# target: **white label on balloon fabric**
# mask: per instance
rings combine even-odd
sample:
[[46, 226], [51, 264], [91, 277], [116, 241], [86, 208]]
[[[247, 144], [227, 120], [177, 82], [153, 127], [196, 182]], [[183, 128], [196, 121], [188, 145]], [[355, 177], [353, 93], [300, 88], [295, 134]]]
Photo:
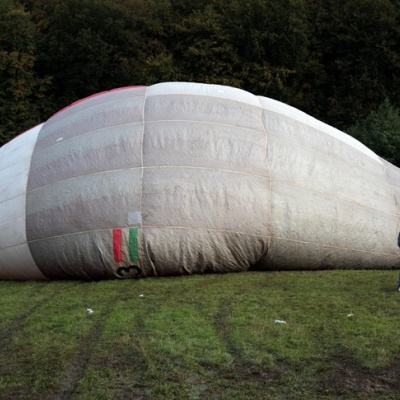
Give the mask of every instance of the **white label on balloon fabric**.
[[133, 211], [128, 213], [128, 224], [130, 225], [134, 225], [141, 224], [142, 220], [142, 216], [140, 211]]

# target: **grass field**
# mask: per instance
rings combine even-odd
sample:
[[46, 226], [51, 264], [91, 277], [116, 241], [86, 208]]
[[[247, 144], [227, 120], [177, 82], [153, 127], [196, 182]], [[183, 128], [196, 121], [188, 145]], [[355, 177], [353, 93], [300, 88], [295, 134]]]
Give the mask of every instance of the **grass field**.
[[[0, 399], [134, 399], [138, 400], [177, 399], [400, 399], [400, 293], [396, 291], [397, 271], [319, 271], [315, 272], [260, 272], [122, 281], [88, 282], [0, 282]], [[280, 319], [287, 323], [275, 323]]]

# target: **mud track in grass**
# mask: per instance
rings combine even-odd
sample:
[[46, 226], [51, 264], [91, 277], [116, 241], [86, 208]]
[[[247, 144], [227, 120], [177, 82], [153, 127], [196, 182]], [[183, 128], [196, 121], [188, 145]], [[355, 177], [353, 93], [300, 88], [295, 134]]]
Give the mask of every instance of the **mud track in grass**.
[[55, 400], [68, 400], [74, 395], [78, 387], [80, 379], [81, 381], [89, 364], [96, 345], [102, 334], [104, 325], [107, 319], [112, 312], [118, 302], [124, 299], [118, 294], [108, 302], [107, 307], [95, 317], [96, 319], [92, 327], [87, 334], [82, 340], [75, 354], [64, 373], [58, 388], [56, 389], [52, 398]]
[[[11, 341], [14, 334], [18, 329], [21, 324], [22, 324], [30, 317], [35, 313], [44, 305], [48, 303], [60, 294], [60, 290], [55, 292], [43, 299], [39, 301], [30, 308], [25, 312], [11, 320], [9, 324], [0, 330], [0, 349], [6, 348]], [[44, 288], [38, 289], [40, 290]], [[0, 353], [1, 354], [1, 349]]]
[[392, 396], [388, 398], [400, 399], [400, 357], [396, 356], [388, 366], [376, 368], [367, 368], [361, 365], [351, 353], [348, 351], [342, 351], [330, 358], [325, 364], [331, 367], [323, 372], [315, 378], [318, 383], [318, 389], [316, 394], [322, 396], [331, 395], [335, 395], [339, 398], [368, 399], [376, 399], [385, 396]]

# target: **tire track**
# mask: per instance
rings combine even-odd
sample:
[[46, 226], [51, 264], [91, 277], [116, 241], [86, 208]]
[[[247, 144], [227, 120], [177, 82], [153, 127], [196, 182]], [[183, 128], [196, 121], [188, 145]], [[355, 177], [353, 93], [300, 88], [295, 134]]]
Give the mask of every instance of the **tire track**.
[[225, 347], [227, 351], [231, 356], [233, 360], [234, 365], [239, 365], [244, 364], [245, 360], [243, 358], [241, 349], [234, 341], [231, 337], [230, 332], [229, 318], [232, 313], [232, 307], [230, 303], [226, 299], [222, 299], [219, 304], [218, 311], [215, 315], [214, 322], [214, 328], [217, 335]]
[[75, 394], [79, 385], [79, 382], [83, 377], [89, 363], [98, 341], [102, 334], [104, 324], [108, 317], [115, 307], [118, 302], [124, 300], [120, 295], [116, 295], [114, 298], [110, 299], [108, 305], [99, 315], [92, 327], [82, 341], [64, 374], [61, 380], [61, 382], [53, 397], [54, 400], [68, 400]]
[[[43, 299], [38, 302], [32, 307], [24, 313], [15, 318], [11, 320], [9, 324], [0, 331], [0, 348], [4, 348], [6, 343], [11, 340], [13, 335], [20, 325], [24, 322], [31, 316], [39, 310], [43, 305], [48, 303], [56, 297], [60, 293], [60, 289], [52, 294]], [[40, 289], [41, 290], [44, 288]]]

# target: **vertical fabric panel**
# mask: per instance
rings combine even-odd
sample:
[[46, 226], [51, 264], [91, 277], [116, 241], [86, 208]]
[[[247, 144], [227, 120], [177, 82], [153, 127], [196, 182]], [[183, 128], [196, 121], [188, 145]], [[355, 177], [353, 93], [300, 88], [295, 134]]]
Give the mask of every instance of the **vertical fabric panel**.
[[268, 99], [259, 99], [264, 108], [263, 117], [264, 125], [268, 134], [268, 156], [271, 178], [271, 203], [272, 239], [266, 262], [274, 269], [359, 268], [383, 267], [393, 268], [400, 259], [400, 254], [396, 243], [399, 223], [399, 212], [394, 197], [394, 187], [387, 175], [384, 163], [370, 150], [349, 136], [299, 111], [281, 103]]
[[0, 279], [46, 279], [46, 277], [38, 268], [32, 256], [27, 244], [26, 227], [26, 193], [27, 183], [32, 153], [39, 133], [43, 125], [40, 125], [24, 133], [5, 145], [0, 150], [0, 183], [1, 187], [0, 192]]
[[[142, 150], [143, 117], [146, 88], [125, 88], [120, 90], [103, 93], [81, 101], [58, 113], [47, 121], [39, 135], [33, 154], [27, 194], [27, 235], [31, 251], [38, 266], [53, 276], [88, 278], [96, 279], [114, 276], [121, 263], [129, 262], [127, 233], [127, 228], [141, 224]], [[63, 243], [58, 253], [46, 248], [48, 243]], [[47, 260], [51, 253], [56, 258], [50, 265]], [[83, 236], [90, 242], [84, 243], [78, 240]], [[104, 248], [109, 248], [108, 252], [104, 253]]]
[[215, 85], [207, 85], [187, 83], [155, 84], [148, 89], [145, 108], [145, 122], [143, 140], [143, 178], [142, 201], [143, 234], [141, 238], [147, 260], [157, 275], [164, 275], [184, 273], [198, 273], [206, 271], [238, 271], [248, 269], [264, 255], [269, 239], [270, 182], [267, 155], [267, 137], [264, 127], [261, 108], [257, 97], [242, 90]]

